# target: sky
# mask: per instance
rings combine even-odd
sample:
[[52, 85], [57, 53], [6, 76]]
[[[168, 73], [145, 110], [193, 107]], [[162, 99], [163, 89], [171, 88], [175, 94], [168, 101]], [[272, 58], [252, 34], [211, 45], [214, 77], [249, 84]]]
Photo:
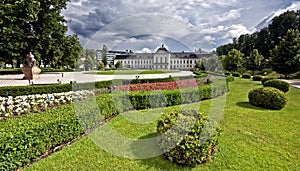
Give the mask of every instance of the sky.
[[67, 9], [61, 12], [67, 21], [68, 30], [68, 34], [77, 34], [83, 47], [94, 49], [101, 49], [104, 44], [111, 50], [132, 50], [136, 52], [153, 52], [163, 44], [171, 51], [193, 51], [200, 49], [207, 51], [211, 51], [224, 44], [230, 43], [234, 37], [238, 37], [243, 34], [252, 33], [260, 29], [270, 23], [272, 18], [288, 10], [295, 10], [300, 9], [300, 2], [295, 0], [71, 0], [68, 4]]

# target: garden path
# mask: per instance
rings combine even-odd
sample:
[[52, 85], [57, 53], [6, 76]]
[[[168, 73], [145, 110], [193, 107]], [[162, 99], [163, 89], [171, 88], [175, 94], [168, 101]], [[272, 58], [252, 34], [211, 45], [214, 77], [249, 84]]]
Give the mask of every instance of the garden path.
[[300, 89], [300, 80], [291, 80], [281, 79], [286, 82], [287, 82], [292, 86]]
[[[71, 82], [72, 81], [76, 81], [77, 83], [84, 82], [89, 82], [102, 81], [116, 79], [136, 79], [136, 75], [102, 75], [84, 74], [84, 72], [67, 72], [61, 73], [55, 72], [57, 73], [44, 73], [40, 75], [40, 79], [38, 80], [31, 81], [31, 83], [38, 84], [54, 84], [59, 82], [59, 81], [63, 84], [67, 84]], [[3, 86], [18, 86], [29, 85], [29, 81], [27, 80], [22, 80], [22, 79], [24, 75], [22, 74], [15, 74], [11, 75], [0, 75], [0, 87]], [[192, 75], [192, 72], [188, 71], [182, 71], [177, 73], [157, 74], [151, 74], [139, 75], [139, 79], [146, 78], [165, 78], [170, 76], [174, 77], [179, 76], [187, 76]]]

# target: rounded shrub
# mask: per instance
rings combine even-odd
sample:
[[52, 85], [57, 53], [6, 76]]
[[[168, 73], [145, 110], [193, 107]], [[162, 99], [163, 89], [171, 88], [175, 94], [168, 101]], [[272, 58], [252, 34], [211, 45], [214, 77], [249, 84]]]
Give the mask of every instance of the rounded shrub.
[[231, 82], [235, 80], [235, 78], [234, 77], [230, 75], [231, 76], [226, 76], [226, 82]]
[[226, 71], [224, 72], [225, 76], [230, 76], [232, 74], [228, 71]]
[[249, 79], [251, 78], [251, 75], [249, 74], [244, 74], [243, 73], [242, 78]]
[[263, 78], [263, 76], [259, 75], [254, 75], [252, 79], [254, 80], [252, 81], [261, 81]]
[[234, 72], [233, 71], [232, 76], [236, 77], [240, 77], [240, 73], [236, 72]]
[[211, 120], [207, 119], [208, 116], [195, 110], [169, 110], [162, 115], [158, 121], [157, 127], [158, 137], [158, 144], [161, 149], [166, 157], [171, 161], [183, 166], [195, 166], [198, 164], [203, 163], [211, 159], [215, 151], [218, 144], [218, 140], [221, 131], [217, 124]]
[[265, 78], [262, 78], [261, 82], [263, 86], [265, 82], [270, 80], [277, 79], [273, 77], [264, 77]]
[[272, 80], [267, 81], [264, 83], [264, 87], [273, 87], [278, 89], [286, 93], [287, 92], [289, 91], [289, 84], [286, 82], [281, 80], [275, 79], [274, 79]]
[[281, 109], [286, 105], [287, 101], [287, 100], [284, 93], [282, 91], [272, 87], [265, 87], [256, 89], [250, 91], [248, 95], [249, 101], [252, 105], [265, 108], [270, 109], [280, 110]]

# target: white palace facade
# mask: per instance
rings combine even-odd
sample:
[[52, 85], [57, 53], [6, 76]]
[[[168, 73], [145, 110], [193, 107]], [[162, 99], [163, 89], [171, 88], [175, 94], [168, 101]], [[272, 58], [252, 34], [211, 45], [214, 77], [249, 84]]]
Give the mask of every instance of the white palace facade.
[[212, 56], [212, 53], [205, 52], [201, 51], [193, 52], [172, 52], [168, 51], [163, 45], [154, 53], [133, 53], [132, 51], [125, 53], [127, 54], [122, 54], [116, 55], [114, 62], [115, 65], [119, 60], [122, 64], [123, 68], [139, 69], [162, 70], [190, 70], [194, 67], [197, 62], [202, 60], [203, 57], [208, 57]]

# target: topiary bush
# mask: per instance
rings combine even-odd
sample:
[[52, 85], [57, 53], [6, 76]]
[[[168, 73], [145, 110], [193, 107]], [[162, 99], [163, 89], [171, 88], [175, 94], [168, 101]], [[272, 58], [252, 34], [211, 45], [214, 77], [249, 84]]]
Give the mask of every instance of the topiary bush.
[[251, 78], [251, 75], [249, 74], [244, 74], [243, 73], [242, 78], [249, 79]]
[[232, 76], [236, 77], [240, 77], [240, 73], [236, 72], [234, 72], [233, 71]]
[[265, 87], [256, 89], [250, 91], [248, 95], [249, 101], [252, 105], [265, 108], [270, 109], [280, 110], [281, 109], [286, 105], [287, 101], [287, 100], [284, 93], [282, 91], [272, 87]]
[[229, 75], [230, 76], [226, 76], [226, 82], [231, 82], [235, 80], [235, 78], [233, 76]]
[[275, 79], [267, 81], [264, 83], [264, 87], [273, 87], [278, 89], [284, 92], [285, 93], [289, 91], [289, 84], [286, 82], [281, 80]]
[[211, 159], [216, 150], [218, 144], [218, 140], [221, 131], [217, 124], [211, 120], [209, 120], [207, 115], [203, 113], [198, 112], [195, 110], [171, 110], [165, 112], [160, 118], [157, 123], [158, 141], [159, 147], [163, 150], [164, 154], [169, 160], [173, 161], [178, 164], [184, 166], [194, 166], [198, 164], [203, 163]]
[[263, 86], [265, 82], [270, 80], [277, 79], [273, 77], [264, 77], [265, 78], [262, 78], [261, 82]]
[[230, 76], [232, 74], [228, 71], [226, 71], [224, 72], [225, 76]]
[[261, 81], [263, 78], [263, 76], [259, 75], [254, 75], [252, 79], [254, 80], [252, 81]]

